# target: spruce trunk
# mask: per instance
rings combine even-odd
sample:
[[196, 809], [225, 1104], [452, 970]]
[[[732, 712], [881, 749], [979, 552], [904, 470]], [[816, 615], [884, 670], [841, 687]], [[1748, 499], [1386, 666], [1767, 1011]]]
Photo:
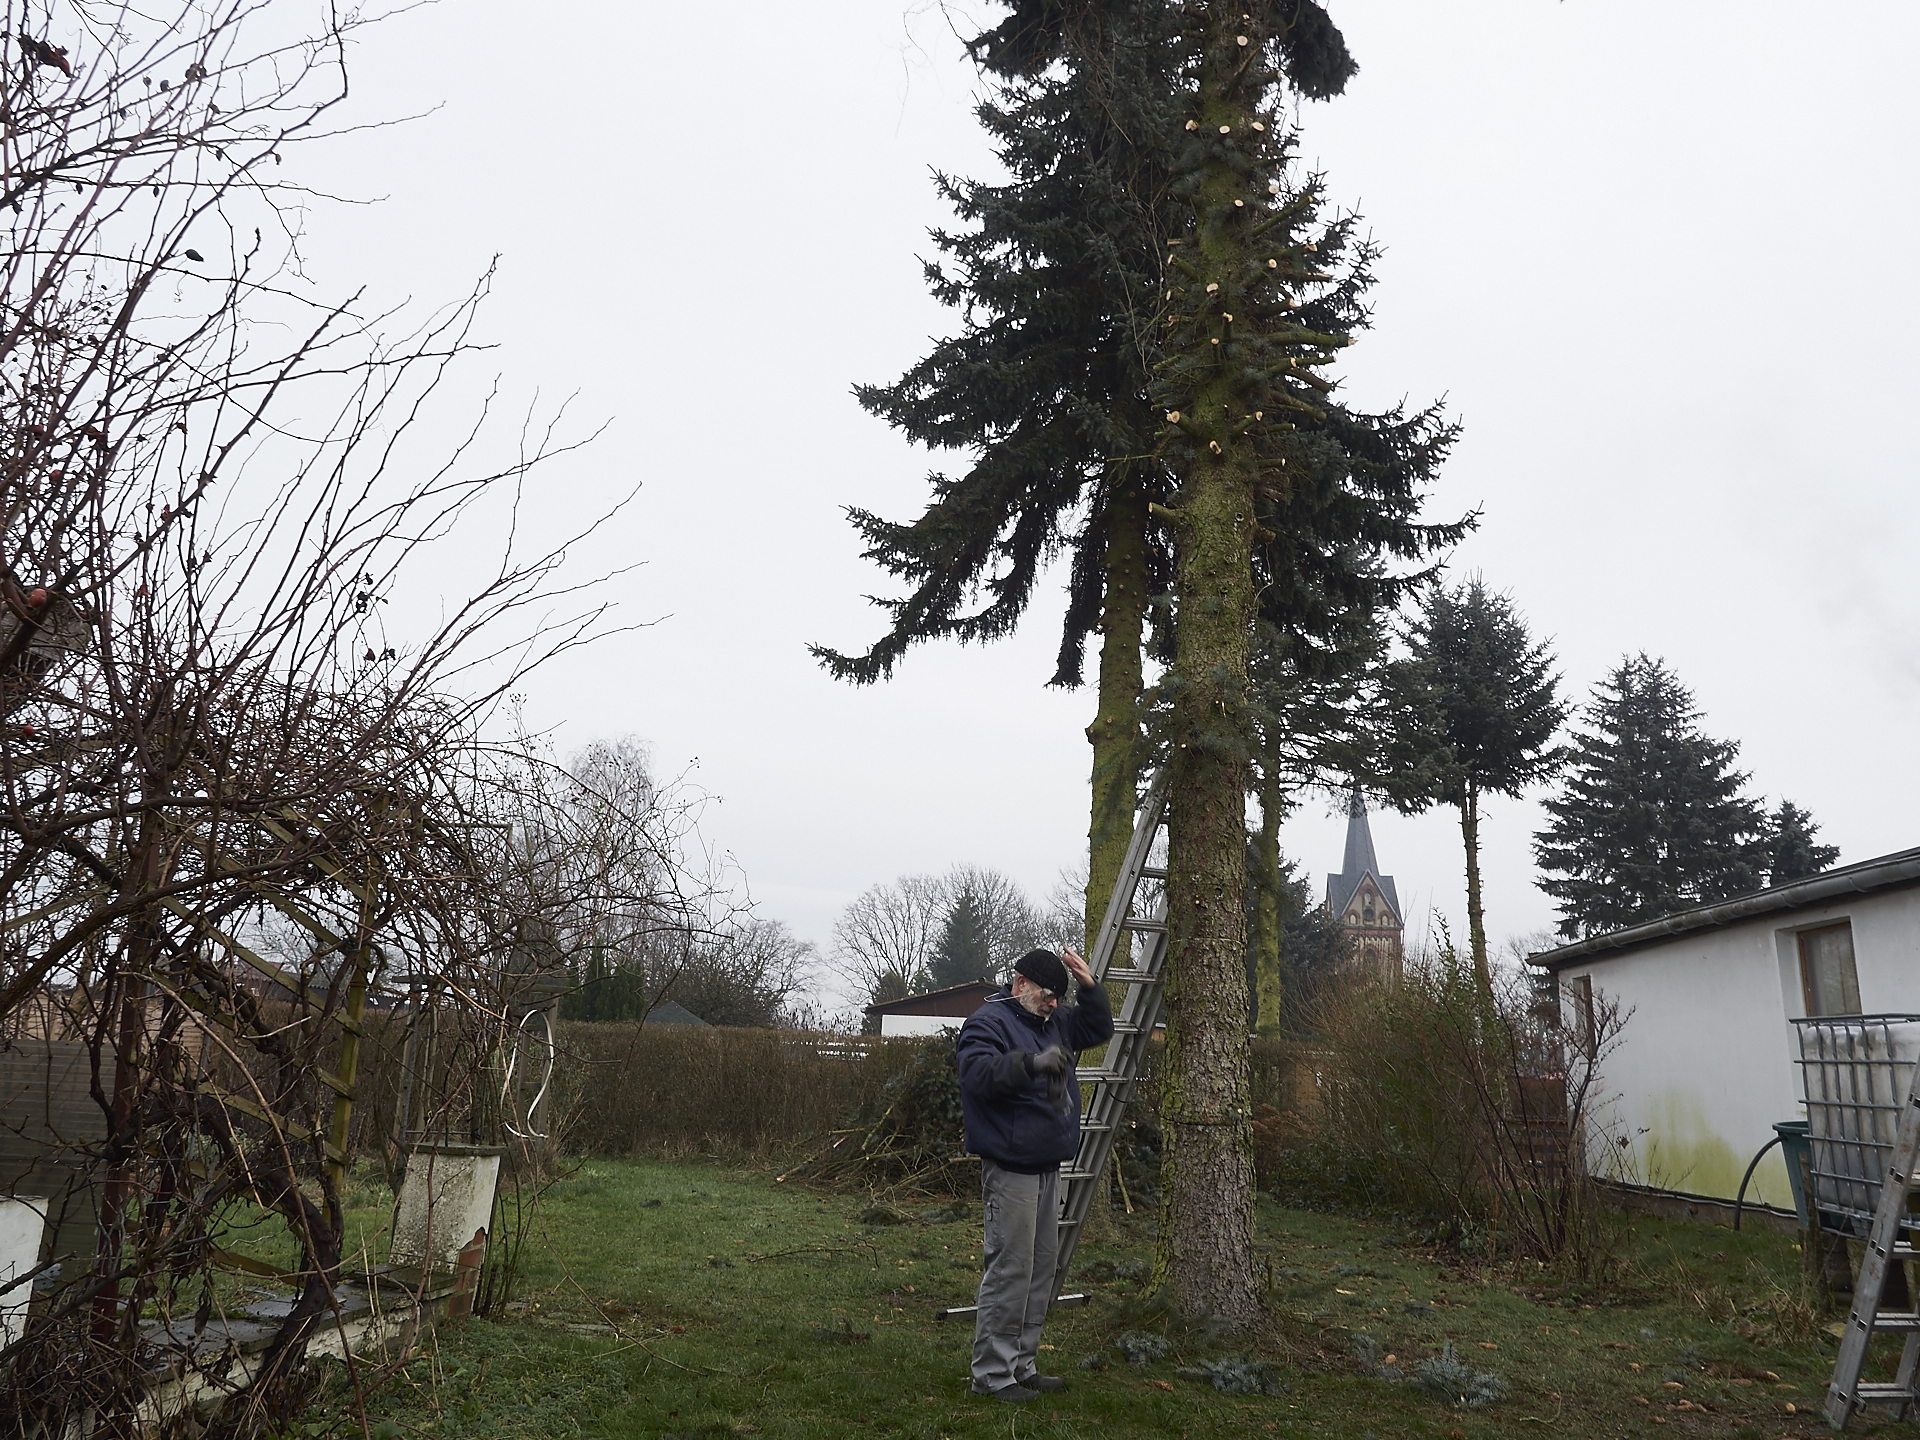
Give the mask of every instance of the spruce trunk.
[[1256, 1032], [1264, 1036], [1277, 1034], [1281, 1027], [1281, 1006], [1283, 995], [1280, 968], [1281, 882], [1278, 834], [1281, 807], [1279, 782], [1274, 778], [1262, 777], [1260, 795], [1262, 816], [1255, 857], [1258, 886], [1254, 909], [1254, 964]]
[[[1176, 535], [1176, 638], [1168, 889], [1170, 938], [1161, 1119], [1164, 1145], [1161, 1222], [1154, 1284], [1168, 1286], [1176, 1309], [1242, 1326], [1258, 1320], [1261, 1306], [1252, 1248], [1254, 1174], [1251, 1145], [1246, 947], [1246, 796], [1250, 780], [1249, 651], [1256, 596], [1252, 576], [1257, 454], [1237, 418], [1252, 415], [1258, 379], [1244, 364], [1216, 292], [1252, 269], [1247, 199], [1259, 199], [1216, 146], [1195, 162], [1187, 275], [1170, 356], [1185, 381], [1196, 443], [1170, 518]], [[1237, 8], [1215, 4], [1205, 11], [1198, 93], [1198, 128], [1206, 135], [1250, 136], [1256, 112]]]
[[1463, 790], [1460, 809], [1466, 863], [1467, 903], [1470, 953], [1477, 985], [1484, 996], [1492, 994], [1481, 890], [1481, 878], [1478, 857], [1477, 810], [1477, 788], [1469, 782]]
[[1180, 1310], [1247, 1324], [1259, 1314], [1259, 1289], [1252, 1264], [1252, 1170], [1245, 953], [1245, 799], [1249, 767], [1233, 736], [1246, 705], [1248, 640], [1252, 606], [1248, 485], [1228, 462], [1203, 463], [1185, 488], [1178, 564], [1179, 614], [1175, 731], [1180, 737], [1169, 833], [1170, 954], [1166, 995], [1167, 1035], [1162, 1064], [1163, 1208], [1156, 1278], [1164, 1277]]
[[1120, 875], [1134, 826], [1138, 787], [1138, 714], [1143, 685], [1142, 645], [1149, 578], [1146, 536], [1148, 514], [1146, 498], [1136, 484], [1122, 483], [1109, 504], [1105, 558], [1106, 589], [1102, 614], [1097, 716], [1085, 731], [1093, 750], [1089, 839], [1089, 875], [1085, 895], [1086, 951], [1089, 955]]

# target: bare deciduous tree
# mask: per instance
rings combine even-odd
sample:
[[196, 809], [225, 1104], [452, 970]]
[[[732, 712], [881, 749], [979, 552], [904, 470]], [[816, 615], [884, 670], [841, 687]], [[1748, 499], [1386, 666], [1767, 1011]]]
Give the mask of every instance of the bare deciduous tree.
[[[410, 331], [351, 297], [319, 302], [301, 278], [297, 147], [321, 137], [347, 89], [343, 55], [362, 17], [323, 10], [318, 31], [298, 31], [266, 0], [184, 0], [166, 10], [0, 3], [12, 64], [0, 72], [0, 222], [8, 241], [0, 272], [0, 779], [0, 1024], [77, 1054], [101, 1124], [64, 1140], [65, 1194], [100, 1242], [74, 1255], [24, 1337], [0, 1356], [8, 1421], [54, 1434], [84, 1412], [107, 1424], [135, 1405], [159, 1343], [191, 1366], [211, 1316], [223, 1226], [236, 1212], [277, 1214], [299, 1243], [294, 1302], [257, 1367], [253, 1388], [215, 1423], [236, 1434], [278, 1430], [300, 1404], [305, 1347], [337, 1301], [344, 1224], [341, 1195], [363, 1009], [398, 968], [428, 973], [464, 1018], [475, 1078], [509, 1014], [501, 956], [518, 920], [508, 854], [489, 812], [481, 728], [492, 704], [530, 668], [592, 634], [600, 611], [560, 569], [571, 535], [527, 547], [518, 486], [533, 466], [566, 448], [550, 424], [528, 424], [495, 462], [485, 408], [437, 455], [427, 419], [437, 389], [465, 354], [484, 286]], [[460, 543], [465, 592], [428, 604], [416, 561], [450, 536]], [[287, 965], [253, 947], [271, 912], [305, 937]], [[478, 1081], [455, 1102], [478, 1115]]]
[[995, 974], [1004, 978], [1021, 954], [1039, 945], [1082, 944], [1077, 934], [1062, 935], [1012, 878], [986, 867], [961, 863], [942, 876], [905, 875], [872, 887], [847, 906], [835, 922], [833, 947], [826, 963], [853, 995], [869, 1001], [903, 997], [929, 985], [949, 914], [962, 895], [970, 896], [985, 934], [989, 961]]
[[872, 999], [899, 998], [925, 983], [932, 952], [939, 938], [948, 898], [942, 881], [929, 875], [908, 875], [873, 886], [849, 904], [835, 921], [830, 965], [857, 997]]

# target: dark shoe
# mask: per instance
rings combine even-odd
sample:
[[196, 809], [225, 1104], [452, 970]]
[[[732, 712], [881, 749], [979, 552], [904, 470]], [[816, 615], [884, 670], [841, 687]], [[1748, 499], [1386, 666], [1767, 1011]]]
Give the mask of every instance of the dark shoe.
[[1019, 1383], [1014, 1383], [997, 1389], [989, 1390], [977, 1385], [972, 1386], [972, 1392], [976, 1395], [988, 1395], [999, 1401], [1011, 1403], [1024, 1403], [1040, 1399], [1040, 1392]]
[[1035, 1374], [1019, 1379], [1018, 1384], [1036, 1391], [1048, 1393], [1058, 1393], [1067, 1390], [1067, 1383], [1062, 1377]]

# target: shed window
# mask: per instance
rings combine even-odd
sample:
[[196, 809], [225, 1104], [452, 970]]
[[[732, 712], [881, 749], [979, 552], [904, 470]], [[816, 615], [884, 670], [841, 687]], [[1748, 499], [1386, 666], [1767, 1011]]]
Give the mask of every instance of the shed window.
[[1572, 978], [1566, 989], [1571, 1001], [1574, 1041], [1584, 1055], [1593, 1057], [1597, 1048], [1597, 1018], [1595, 1012], [1591, 975], [1582, 975]]
[[1798, 939], [1806, 1012], [1810, 1016], [1853, 1015], [1862, 1014], [1850, 922], [1799, 933]]

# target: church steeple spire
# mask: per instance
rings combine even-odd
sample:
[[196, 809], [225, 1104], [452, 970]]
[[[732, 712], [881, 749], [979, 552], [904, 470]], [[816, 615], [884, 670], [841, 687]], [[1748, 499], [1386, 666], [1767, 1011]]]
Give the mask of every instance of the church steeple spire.
[[1351, 788], [1348, 805], [1348, 824], [1342, 874], [1357, 880], [1362, 874], [1379, 872], [1369, 825], [1365, 801], [1360, 786], [1356, 783]]
[[1348, 803], [1348, 825], [1342, 873], [1328, 876], [1326, 907], [1335, 924], [1349, 937], [1356, 959], [1388, 976], [1400, 974], [1403, 923], [1394, 878], [1380, 874], [1363, 793], [1357, 781], [1351, 788]]

